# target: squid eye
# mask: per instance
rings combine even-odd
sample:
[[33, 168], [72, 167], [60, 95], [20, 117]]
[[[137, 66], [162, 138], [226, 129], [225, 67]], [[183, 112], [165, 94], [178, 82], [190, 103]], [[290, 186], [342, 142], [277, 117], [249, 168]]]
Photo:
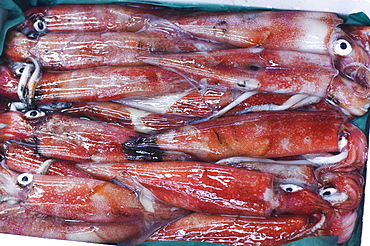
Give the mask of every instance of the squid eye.
[[18, 175], [17, 179], [17, 183], [21, 186], [24, 187], [32, 183], [33, 179], [33, 175], [30, 173], [23, 173], [19, 175]]
[[352, 50], [352, 45], [347, 40], [343, 39], [339, 39], [334, 42], [334, 52], [336, 55], [343, 56], [347, 56], [351, 53], [353, 49]]
[[330, 202], [331, 203], [343, 202], [347, 200], [348, 199], [348, 195], [347, 194], [338, 192], [339, 191], [335, 188], [329, 187], [331, 188], [325, 188], [321, 189], [319, 195], [325, 200]]
[[302, 187], [294, 184], [280, 184], [280, 188], [286, 192], [290, 193], [295, 192], [296, 192], [303, 189]]
[[323, 198], [328, 197], [329, 197], [337, 193], [338, 192], [337, 189], [333, 188], [324, 188], [326, 189], [322, 189], [320, 192], [320, 196], [325, 197]]
[[23, 65], [19, 65], [21, 64], [14, 66], [13, 71], [14, 75], [17, 76], [21, 76], [25, 68], [26, 67], [22, 64]]
[[38, 21], [37, 19], [33, 25], [34, 28], [36, 32], [45, 32], [46, 28], [46, 25], [44, 21], [40, 19], [38, 19]]
[[24, 117], [29, 120], [36, 119], [40, 118], [45, 116], [45, 113], [43, 111], [37, 110], [30, 110], [28, 111], [24, 114]]
[[15, 70], [14, 72], [16, 76], [21, 76], [24, 70], [24, 67], [20, 67], [16, 69]]

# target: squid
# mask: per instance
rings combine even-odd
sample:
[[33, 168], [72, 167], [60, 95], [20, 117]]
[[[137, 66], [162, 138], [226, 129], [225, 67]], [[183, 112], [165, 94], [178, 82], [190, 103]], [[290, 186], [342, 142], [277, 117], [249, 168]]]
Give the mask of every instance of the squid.
[[86, 117], [90, 119], [95, 120], [113, 123], [129, 128], [141, 133], [146, 133], [157, 132], [184, 125], [193, 120], [193, 117], [160, 113], [154, 113], [125, 106], [121, 104], [112, 102], [90, 102], [86, 103], [75, 103], [70, 107], [62, 109], [60, 113], [80, 117]]
[[[44, 156], [74, 161], [112, 160], [126, 160], [125, 154], [122, 151], [121, 143], [138, 135], [135, 131], [122, 127], [107, 123], [99, 122], [60, 115], [43, 116], [42, 114], [34, 117], [34, 120], [27, 120], [28, 113], [24, 114], [16, 111], [12, 111], [1, 115], [0, 121], [5, 125], [0, 131], [0, 139], [5, 140], [10, 140], [33, 144], [37, 144], [37, 151]], [[25, 131], [21, 131], [22, 127]]]
[[126, 31], [135, 32], [140, 30], [145, 27], [145, 23], [150, 18], [143, 15], [153, 15], [163, 17], [173, 15], [178, 12], [176, 10], [169, 8], [139, 4], [122, 5], [96, 4], [71, 4], [67, 5], [41, 6], [30, 8], [23, 13], [27, 19], [15, 27], [28, 37], [35, 38], [42, 34], [49, 32], [81, 32]]
[[40, 155], [37, 151], [37, 146], [32, 144], [28, 144], [19, 142], [9, 141], [5, 141], [1, 147], [1, 152], [3, 156], [3, 165], [12, 170], [20, 173], [27, 172], [37, 174], [57, 175], [64, 176], [71, 176], [76, 177], [91, 178], [91, 175], [86, 173], [75, 167], [75, 162], [51, 158], [47, 158]]
[[213, 215], [198, 213], [193, 213], [174, 222], [159, 230], [149, 237], [146, 241], [199, 241], [213, 243], [239, 246], [250, 245], [259, 245], [263, 246], [274, 245], [282, 245], [305, 237], [319, 235], [319, 230], [315, 227], [321, 223], [320, 220], [312, 222], [308, 217], [302, 216], [282, 216], [267, 218], [253, 218], [233, 216]]
[[150, 236], [146, 241], [200, 241], [205, 242], [239, 246], [246, 245], [259, 245], [263, 246], [274, 245], [284, 245], [287, 243], [298, 240], [304, 237], [323, 236], [338, 236], [338, 243], [343, 243], [348, 240], [353, 229], [357, 214], [355, 211], [345, 211], [345, 213], [338, 215], [337, 220], [332, 219], [332, 224], [328, 225], [324, 216], [320, 215], [312, 216], [313, 218], [302, 216], [293, 215], [287, 216], [280, 216], [267, 218], [253, 218], [233, 216], [216, 215], [212, 215], [200, 213], [193, 213], [167, 225]]
[[[136, 193], [129, 189], [112, 183], [95, 179], [66, 176], [42, 175], [25, 173], [17, 174], [3, 168], [1, 171], [2, 202], [13, 202], [26, 209], [34, 212], [68, 219], [102, 223], [113, 222], [131, 222], [142, 219], [149, 219], [157, 217], [159, 221], [163, 220], [172, 219], [187, 213], [186, 211], [154, 201], [150, 208], [146, 208], [137, 197]], [[151, 214], [156, 210], [156, 214]]]
[[335, 41], [337, 37], [343, 35], [338, 26], [344, 22], [335, 13], [300, 11], [249, 11], [227, 12], [218, 11], [220, 12], [198, 12], [191, 14], [171, 17], [169, 20], [191, 34], [206, 39], [215, 40], [231, 44], [238, 47], [243, 47], [260, 46], [276, 48], [286, 47], [290, 49], [299, 50], [306, 52], [311, 52], [325, 54], [329, 53], [328, 45], [331, 41]]
[[228, 105], [240, 96], [240, 93], [232, 90], [227, 90], [216, 88], [211, 88], [201, 91], [196, 88], [180, 92], [149, 96], [145, 97], [133, 97], [114, 100], [114, 102], [127, 106], [147, 111], [163, 114], [179, 115], [197, 118], [205, 118], [213, 115], [214, 113]]
[[352, 233], [363, 194], [364, 178], [362, 174], [368, 151], [366, 136], [350, 120], [367, 112], [369, 107], [369, 32], [367, 26], [346, 26], [336, 14], [320, 12], [286, 11], [193, 12], [145, 5], [105, 5], [80, 4], [36, 7], [25, 12], [26, 20], [8, 32], [0, 72], [0, 232], [89, 242], [134, 244], [154, 240], [191, 240], [234, 245], [280, 245], [306, 237], [337, 236], [339, 244], [347, 241]]
[[195, 39], [189, 35], [174, 28], [166, 26], [163, 28], [154, 24], [147, 29], [137, 32], [87, 32], [82, 35], [78, 32], [64, 33], [48, 33], [35, 39], [30, 39], [20, 32], [14, 30], [8, 33], [3, 52], [4, 56], [11, 60], [20, 62], [29, 57], [33, 57], [37, 59], [45, 69], [52, 70], [73, 70], [85, 68], [104, 66], [110, 66], [143, 65], [143, 62], [136, 59], [137, 56], [147, 54], [204, 51], [229, 48], [228, 45], [218, 43]]
[[[368, 42], [368, 39], [361, 40], [352, 38], [350, 30], [346, 29], [347, 25], [343, 25], [343, 21], [334, 13], [299, 11], [241, 11], [239, 12], [202, 12], [181, 16], [176, 16], [169, 18], [170, 21], [184, 30], [197, 37], [214, 40], [227, 43], [239, 47], [244, 47], [261, 46], [267, 48], [299, 50], [304, 52], [324, 54], [330, 55], [337, 69], [342, 73], [359, 83], [368, 84], [367, 80], [363, 78], [362, 72], [368, 70], [370, 60], [365, 43]], [[357, 73], [358, 69], [361, 73]]]
[[[185, 126], [159, 133], [136, 138], [123, 143], [124, 150], [133, 157], [139, 156], [148, 160], [160, 160], [163, 152], [170, 151], [179, 151], [193, 156], [196, 160], [210, 162], [218, 161], [222, 159], [236, 156], [270, 158], [277, 158], [304, 155], [309, 160], [324, 168], [339, 170], [347, 168], [361, 170], [366, 159], [367, 144], [365, 135], [357, 128], [333, 111], [281, 111], [279, 112], [251, 113], [243, 115], [229, 116]], [[331, 153], [340, 152], [336, 159]], [[348, 139], [344, 136], [348, 133]], [[328, 167], [330, 163], [335, 165]]]
[[[273, 233], [268, 238], [272, 240], [286, 240], [299, 239], [298, 235], [303, 236], [339, 236], [339, 242], [346, 242], [353, 230], [357, 215], [357, 208], [361, 201], [363, 191], [364, 179], [358, 172], [328, 172], [316, 179], [314, 172], [309, 166], [297, 166], [292, 170], [297, 171], [298, 175], [289, 175], [280, 170], [289, 170], [290, 166], [282, 168], [280, 164], [268, 164], [268, 167], [262, 167], [267, 163], [260, 163], [260, 169], [267, 169], [268, 172], [253, 170], [244, 166], [232, 167], [218, 164], [198, 162], [125, 162], [121, 163], [78, 163], [78, 167], [96, 177], [105, 180], [117, 180], [124, 182], [128, 179], [134, 179], [149, 190], [159, 199], [173, 205], [196, 212], [170, 224], [152, 235], [148, 240], [198, 240], [212, 242], [221, 235], [225, 236], [225, 243], [236, 245], [266, 228], [266, 233]], [[299, 224], [287, 230], [283, 225], [281, 229], [286, 233], [292, 229], [292, 236], [286, 235], [282, 236], [276, 229], [276, 223], [290, 223], [292, 213]], [[194, 224], [186, 222], [194, 216], [204, 218], [199, 220], [194, 218]], [[263, 243], [270, 246], [270, 241], [266, 239]], [[188, 233], [179, 233], [184, 230]]]
[[[195, 88], [189, 81], [176, 73], [152, 66], [112, 67], [106, 67], [54, 73], [55, 72], [44, 72], [37, 75], [37, 81], [32, 81], [34, 72], [26, 73], [25, 66], [34, 66], [36, 71], [39, 64], [27, 63], [15, 64], [11, 62], [7, 65], [3, 64], [0, 68], [2, 76], [0, 94], [15, 101], [22, 101], [27, 104], [38, 107], [43, 104], [49, 104], [55, 102], [88, 102], [88, 103], [113, 100], [118, 103], [147, 111], [163, 114], [178, 114], [194, 117], [208, 117], [222, 110], [233, 111], [226, 106], [230, 105], [235, 106], [234, 112], [242, 111], [280, 110], [305, 106], [316, 101], [317, 97], [294, 96], [282, 94], [268, 93], [252, 93], [243, 97], [242, 91], [222, 88], [210, 88], [200, 91]], [[70, 93], [71, 88], [75, 89], [74, 93]], [[26, 86], [20, 86], [25, 82]]]
[[[192, 35], [201, 39], [216, 41], [238, 47], [245, 47], [260, 46], [277, 49], [285, 48], [313, 53], [330, 54], [335, 62], [349, 59], [360, 62], [364, 65], [368, 65], [369, 60], [366, 50], [366, 45], [362, 44], [369, 39], [361, 37], [353, 39], [352, 26], [343, 25], [343, 20], [333, 13], [302, 11], [261, 11], [215, 12], [198, 12], [184, 11], [180, 12], [163, 8], [153, 7], [109, 5], [61, 5], [31, 8], [25, 12], [26, 20], [16, 28], [32, 38], [46, 32], [107, 31], [138, 31], [148, 25], [153, 25], [152, 21], [158, 22], [167, 25], [171, 24]], [[154, 15], [159, 18], [149, 18]]]
[[[0, 141], [12, 140], [30, 144], [37, 145], [37, 153], [45, 157], [78, 162], [84, 162], [97, 161], [95, 162], [124, 161], [129, 159], [122, 147], [122, 143], [139, 136], [140, 134], [134, 130], [126, 127], [108, 123], [74, 117], [56, 113], [48, 115], [38, 110], [31, 110], [25, 113], [17, 111], [13, 111], [2, 114], [0, 118]], [[163, 156], [165, 160], [174, 160], [193, 159], [190, 155], [178, 152], [168, 152]]]
[[109, 180], [116, 179], [125, 181], [127, 174], [148, 189], [159, 199], [169, 204], [193, 211], [214, 214], [222, 214], [261, 217], [269, 217], [272, 213], [283, 214], [291, 214], [308, 215], [320, 211], [327, 213], [330, 207], [329, 203], [312, 190], [300, 188], [297, 184], [292, 184], [285, 181], [275, 184], [274, 174], [210, 163], [198, 162], [129, 162], [127, 163], [79, 163], [77, 167], [100, 179]]
[[[32, 63], [2, 65], [0, 69], [1, 73], [0, 86], [0, 94], [15, 101], [22, 101], [28, 104], [43, 104], [57, 102], [79, 102], [106, 101], [115, 100], [127, 97], [132, 97], [181, 92], [193, 89], [193, 86], [184, 78], [173, 72], [152, 66], [112, 67], [104, 67], [62, 72], [47, 72], [41, 73], [38, 62]], [[25, 66], [29, 66], [34, 68], [33, 72], [27, 73]]]
[[139, 57], [137, 58], [147, 63], [159, 66], [179, 73], [187, 78], [200, 88], [226, 87], [247, 92], [263, 92], [285, 94], [291, 95], [300, 94], [328, 100], [333, 104], [339, 106], [345, 110], [347, 114], [358, 116], [362, 115], [367, 112], [369, 105], [369, 100], [366, 95], [366, 87], [357, 81], [353, 81], [342, 75], [338, 74], [338, 70], [333, 66], [330, 56], [304, 52], [284, 50], [273, 50], [262, 47], [244, 48], [210, 51], [211, 52], [194, 52], [190, 54], [162, 54]]
[[136, 239], [139, 235], [144, 235], [143, 228], [145, 228], [144, 221], [140, 221], [120, 223], [104, 223], [88, 222], [73, 220], [47, 215], [32, 212], [20, 206], [14, 205], [8, 205], [2, 204], [0, 207], [0, 232], [5, 233], [28, 236], [67, 240], [88, 242], [95, 243], [113, 243], [130, 242]]
[[173, 93], [143, 97], [143, 96], [124, 98], [113, 101], [117, 103], [142, 110], [163, 114], [179, 115], [197, 118], [192, 122], [200, 121], [204, 121], [221, 117], [253, 112], [274, 111], [291, 110], [300, 109], [321, 111], [322, 110], [336, 110], [340, 113], [343, 111], [339, 108], [335, 107], [319, 97], [300, 94], [293, 95], [273, 93], [244, 92], [223, 88], [209, 88], [202, 90], [193, 89], [182, 92]]
[[[62, 176], [41, 175], [25, 173], [17, 175], [13, 173], [9, 174], [10, 171], [2, 170], [2, 176], [6, 181], [13, 180], [14, 188], [11, 186], [4, 188], [8, 196], [7, 200], [12, 199], [19, 199], [18, 204], [28, 210], [33, 212], [75, 220], [80, 220], [90, 222], [131, 222], [143, 218], [148, 220], [148, 226], [151, 223], [162, 223], [162, 221], [172, 220], [182, 216], [188, 214], [188, 211], [164, 204], [154, 199], [145, 201], [138, 198], [137, 194], [138, 190], [133, 191], [127, 188], [112, 183], [94, 179]], [[147, 219], [156, 219], [158, 221], [150, 221]], [[66, 188], [69, 192], [64, 192]], [[21, 186], [20, 190], [17, 186]]]

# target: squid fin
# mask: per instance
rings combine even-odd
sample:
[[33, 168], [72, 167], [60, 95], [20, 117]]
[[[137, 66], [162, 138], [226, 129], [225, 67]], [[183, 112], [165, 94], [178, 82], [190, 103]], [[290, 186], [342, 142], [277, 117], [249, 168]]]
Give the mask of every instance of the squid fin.
[[156, 145], [155, 140], [154, 138], [148, 137], [139, 137], [132, 140], [127, 141], [122, 144], [124, 151], [126, 151], [127, 155], [128, 155], [128, 159], [133, 160], [139, 160], [137, 159], [148, 161], [162, 161], [163, 151]]

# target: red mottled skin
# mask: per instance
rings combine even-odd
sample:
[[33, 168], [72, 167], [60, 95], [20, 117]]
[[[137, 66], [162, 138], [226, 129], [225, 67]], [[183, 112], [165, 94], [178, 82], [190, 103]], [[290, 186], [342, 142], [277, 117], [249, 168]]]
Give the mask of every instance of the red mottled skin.
[[226, 48], [226, 45], [194, 39], [188, 36], [181, 36], [153, 30], [139, 33], [129, 32], [88, 32], [83, 35], [79, 33], [50, 33], [40, 36], [36, 39], [30, 39], [20, 32], [13, 31], [8, 33], [3, 52], [6, 57], [14, 61], [22, 61], [28, 57], [32, 56], [39, 60], [41, 64], [45, 69], [58, 70], [72, 70], [92, 67], [107, 66], [142, 65], [144, 64], [135, 57], [149, 54], [183, 52], [205, 51], [209, 50]]
[[[202, 12], [169, 18], [174, 23], [194, 36], [226, 43], [239, 47], [244, 47], [261, 46], [267, 48], [296, 50], [321, 54], [326, 54], [330, 55], [337, 69], [359, 83], [364, 83], [368, 88], [369, 80], [369, 74], [366, 68], [370, 63], [370, 59], [368, 51], [368, 38], [369, 28], [358, 28], [350, 26], [342, 25], [343, 20], [333, 13], [301, 11], [242, 11], [238, 12]], [[347, 46], [351, 46], [351, 51], [347, 54], [343, 55], [340, 51], [338, 52], [336, 45], [344, 40]]]
[[0, 114], [0, 141], [9, 140], [22, 141], [27, 142], [34, 143], [33, 129], [33, 125], [24, 118], [24, 114], [20, 112], [16, 111], [11, 111]]
[[[328, 53], [327, 46], [333, 31], [335, 31], [337, 26], [343, 22], [335, 13], [297, 11], [241, 11], [239, 12], [202, 12], [181, 16], [168, 18], [174, 23], [191, 34], [202, 38], [214, 40], [231, 44], [235, 46], [242, 47], [261, 46], [275, 48], [285, 47], [291, 49], [303, 49], [306, 51], [313, 48], [317, 52], [324, 53]], [[326, 28], [322, 36], [317, 37], [317, 29], [311, 30], [307, 23], [312, 22], [318, 25]], [[309, 42], [301, 42], [306, 39]], [[316, 35], [309, 35], [314, 32]]]
[[[176, 73], [152, 66], [135, 66], [131, 67], [106, 67], [60, 72], [44, 72], [37, 84], [35, 91], [35, 103], [42, 104], [54, 102], [79, 102], [106, 101], [138, 96], [144, 96], [171, 93], [192, 89], [194, 87], [184, 78]], [[19, 78], [15, 77], [8, 66], [2, 65], [0, 68], [1, 73], [0, 86], [0, 95], [7, 97], [15, 101], [19, 100], [17, 93], [17, 89]], [[70, 92], [73, 88], [73, 93]]]
[[[26, 186], [19, 185], [17, 181], [17, 173], [12, 172], [2, 167], [0, 170], [1, 181], [0, 182], [2, 195], [20, 200], [14, 200], [13, 205], [19, 205], [27, 210], [42, 214], [60, 217], [75, 220], [82, 220], [92, 222], [107, 222], [132, 221], [142, 218], [145, 211], [137, 199], [135, 194], [131, 190], [115, 185], [111, 183], [94, 179], [62, 176], [46, 175], [33, 175], [33, 177], [28, 179], [29, 184]], [[7, 204], [7, 200], [2, 201]]]
[[139, 59], [147, 63], [175, 71], [185, 76], [198, 85], [202, 85], [210, 87], [215, 86], [223, 86], [244, 91], [253, 91], [292, 94], [302, 93], [321, 97], [325, 97], [331, 82], [338, 72], [333, 66], [330, 56], [304, 52], [281, 50], [274, 50], [262, 48], [246, 48], [244, 49], [236, 49], [218, 50], [207, 52], [203, 52], [179, 54], [161, 54], [139, 57]]
[[41, 156], [37, 152], [37, 146], [18, 142], [8, 141], [3, 145], [2, 151], [4, 158], [4, 163], [8, 168], [12, 170], [20, 173], [25, 172], [35, 173], [39, 170], [40, 165], [46, 161], [52, 161], [51, 166], [47, 168], [45, 174], [51, 175], [70, 176], [76, 177], [91, 178], [91, 175], [88, 174], [75, 167], [75, 162], [68, 161], [56, 159], [52, 159]]
[[[3, 199], [2, 203], [10, 205], [20, 206], [28, 211], [40, 214], [54, 216], [71, 220], [75, 220], [98, 223], [125, 222], [131, 223], [138, 222], [140, 225], [144, 221], [147, 227], [143, 229], [159, 226], [189, 213], [188, 211], [165, 204], [155, 199], [151, 200], [152, 211], [146, 209], [137, 196], [137, 194], [130, 189], [108, 182], [96, 179], [67, 176], [43, 175], [36, 174], [31, 177], [27, 176], [26, 185], [17, 180], [20, 177], [15, 173], [4, 168], [0, 168], [0, 176], [1, 194], [8, 199]], [[26, 179], [22, 175], [22, 182]]]
[[127, 160], [125, 154], [122, 150], [121, 143], [138, 136], [136, 132], [130, 129], [112, 124], [56, 114], [45, 117], [34, 121], [26, 120], [21, 112], [13, 111], [1, 114], [0, 123], [7, 124], [0, 129], [0, 140], [12, 140], [35, 144], [37, 143], [37, 152], [45, 157], [57, 158], [74, 161], [108, 161]]
[[[172, 72], [163, 70], [163, 69], [150, 66], [142, 66], [140, 67], [109, 67], [81, 70], [72, 72], [56, 73], [44, 73], [42, 79], [40, 80], [36, 89], [36, 95], [35, 99], [39, 104], [57, 101], [73, 102], [108, 101], [123, 98], [138, 96], [144, 96], [160, 94], [171, 93], [190, 89], [192, 86], [186, 79]], [[74, 93], [70, 93], [71, 88], [74, 88]]]
[[2, 64], [1, 66], [0, 64], [0, 96], [8, 98], [13, 101], [17, 101], [19, 100], [17, 92], [18, 81], [20, 80], [16, 79], [10, 66]]
[[38, 152], [44, 156], [64, 159], [74, 161], [110, 161], [127, 160], [125, 154], [122, 150], [122, 143], [139, 135], [133, 130], [123, 127], [107, 123], [61, 115], [51, 115], [46, 118], [42, 124], [38, 125], [35, 130], [35, 136], [38, 142]]
[[338, 144], [340, 129], [344, 119], [340, 117], [333, 111], [306, 112], [302, 111], [283, 112], [253, 113], [242, 115], [226, 117], [196, 124], [180, 127], [146, 137], [142, 137], [131, 140], [123, 144], [125, 151], [135, 154], [135, 150], [140, 156], [140, 150], [145, 150], [153, 154], [160, 155], [161, 151], [178, 151], [187, 153], [202, 161], [211, 162], [230, 157], [238, 156], [261, 157], [267, 157], [269, 158], [291, 156], [312, 153], [321, 153], [334, 152], [338, 151]]
[[[157, 197], [167, 203], [189, 210], [213, 214], [222, 214], [264, 217], [269, 217], [272, 213], [285, 214], [296, 214], [307, 215], [322, 211], [328, 212], [330, 204], [313, 191], [305, 189], [290, 193], [282, 190], [276, 184], [275, 176], [269, 173], [209, 163], [195, 162], [163, 162], [159, 163], [151, 162], [130, 162], [128, 163], [83, 163], [77, 164], [78, 167], [96, 177], [107, 180], [115, 178], [119, 180], [122, 173], [127, 174], [147, 188]], [[305, 186], [300, 181], [299, 185]]]
[[[96, 4], [70, 4], [64, 5], [43, 6], [33, 7], [25, 11], [26, 20], [17, 26], [19, 30], [26, 34], [28, 33], [37, 32], [33, 26], [36, 20], [40, 19], [44, 21], [46, 25], [46, 32], [90, 32], [113, 31], [138, 31], [144, 27], [149, 17], [144, 17], [147, 15], [165, 16], [170, 14], [177, 13], [173, 9], [161, 7], [157, 7], [146, 5], [137, 6], [113, 5], [106, 4], [102, 5]], [[143, 16], [139, 14], [145, 14]]]
[[8, 206], [5, 204], [0, 205], [0, 232], [12, 234], [56, 239], [78, 241], [97, 243], [114, 243], [129, 242], [144, 233], [145, 224], [143, 220], [137, 220], [134, 222], [120, 222], [102, 223], [81, 221], [66, 219], [58, 217], [32, 212], [20, 206]]
[[185, 125], [188, 122], [194, 118], [192, 117], [170, 114], [163, 114], [140, 110], [125, 106], [121, 104], [112, 102], [89, 102], [87, 103], [74, 103], [71, 107], [62, 110], [62, 113], [74, 116], [85, 117], [95, 120], [113, 123], [121, 125], [139, 132], [145, 133], [165, 130]]
[[22, 206], [28, 210], [43, 214], [66, 218], [91, 222], [111, 222], [134, 221], [143, 217], [144, 209], [137, 199], [135, 194], [130, 190], [111, 183], [94, 179], [79, 178], [66, 176], [34, 175], [33, 184], [27, 192], [27, 198], [22, 202]]
[[212, 215], [197, 213], [193, 213], [170, 224], [156, 232], [147, 239], [147, 241], [191, 241], [189, 240], [240, 246], [252, 246], [256, 245], [267, 246], [273, 246], [282, 245], [292, 241], [297, 240], [304, 236], [313, 236], [318, 232], [308, 230], [313, 226], [307, 217], [301, 216], [290, 216], [272, 217], [267, 219], [240, 217], [232, 216]]

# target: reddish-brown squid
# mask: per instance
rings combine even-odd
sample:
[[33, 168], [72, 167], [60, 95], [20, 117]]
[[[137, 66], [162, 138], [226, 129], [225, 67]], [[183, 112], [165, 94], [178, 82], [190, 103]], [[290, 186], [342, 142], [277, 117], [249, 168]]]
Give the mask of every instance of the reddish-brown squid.
[[[284, 111], [280, 112], [249, 113], [244, 115], [230, 116], [184, 126], [159, 133], [133, 139], [123, 143], [124, 150], [134, 159], [138, 157], [145, 158], [149, 160], [161, 160], [161, 154], [167, 151], [175, 151], [184, 152], [201, 161], [212, 162], [226, 158], [238, 156], [276, 158], [290, 156], [305, 155], [314, 162], [326, 165], [326, 161], [338, 164], [329, 168], [352, 168], [361, 170], [364, 164], [367, 149], [366, 138], [363, 133], [344, 118], [334, 111]], [[341, 152], [337, 160], [330, 158], [330, 152]], [[329, 153], [329, 159], [320, 160], [316, 155], [327, 157]]]
[[[107, 101], [131, 97], [153, 95], [187, 91], [194, 87], [184, 78], [176, 73], [153, 66], [111, 67], [104, 67], [62, 72], [40, 72], [36, 81], [32, 81], [34, 72], [26, 74], [23, 64], [4, 64], [0, 66], [1, 77], [0, 82], [0, 94], [15, 101], [24, 101], [29, 104], [42, 104], [56, 102], [88, 102]], [[23, 80], [28, 87], [25, 89], [20, 88]], [[29, 64], [33, 67], [33, 63]], [[22, 98], [29, 98], [28, 100]]]
[[[27, 213], [23, 216], [28, 220], [37, 217], [37, 214], [50, 216], [48, 220], [52, 220], [55, 216], [56, 227], [63, 226], [63, 219], [68, 219], [74, 221], [85, 221], [80, 226], [89, 226], [89, 223], [94, 223], [98, 226], [117, 228], [114, 223], [127, 223], [128, 233], [131, 237], [130, 231], [139, 228], [145, 231], [150, 232], [154, 229], [168, 222], [183, 216], [189, 213], [188, 211], [171, 206], [156, 199], [148, 200], [144, 201], [139, 199], [139, 195], [137, 190], [133, 191], [127, 188], [105, 181], [89, 178], [81, 178], [69, 176], [41, 175], [26, 173], [19, 174], [1, 167], [0, 173], [1, 177], [0, 183], [1, 187], [0, 201], [1, 208], [5, 210], [2, 218], [6, 219], [6, 209], [10, 207], [19, 208]], [[12, 219], [17, 221], [17, 216]], [[60, 218], [58, 223], [56, 218]]]
[[[285, 176], [275, 164], [269, 165], [269, 172], [254, 171], [242, 165], [238, 168], [217, 164], [198, 162], [163, 162], [159, 163], [149, 162], [124, 162], [122, 163], [79, 163], [78, 167], [96, 177], [106, 180], [116, 180], [124, 184], [127, 180], [134, 180], [148, 189], [159, 199], [173, 205], [197, 212], [174, 223], [154, 234], [150, 240], [196, 240], [214, 242], [216, 235], [226, 235], [228, 244], [239, 245], [234, 240], [240, 240], [245, 239], [264, 228], [272, 234], [268, 237], [272, 240], [295, 240], [302, 236], [339, 236], [339, 243], [347, 240], [353, 228], [357, 213], [356, 209], [361, 201], [363, 184], [363, 177], [357, 172], [328, 172], [316, 179], [313, 174], [313, 170], [302, 165], [295, 167], [294, 171], [299, 171], [301, 175]], [[292, 237], [288, 236], [280, 237], [280, 233], [274, 230], [276, 223], [287, 223], [292, 217], [284, 217], [293, 214], [307, 217], [293, 217], [301, 221], [299, 225], [291, 227]], [[193, 224], [187, 220], [194, 216], [205, 218]], [[261, 238], [262, 245], [268, 245], [269, 240]], [[233, 230], [229, 223], [235, 226], [240, 223], [240, 228]], [[186, 235], [179, 234], [181, 229], [187, 231]], [[243, 225], [250, 229], [242, 229]], [[214, 230], [206, 229], [212, 226]]]
[[147, 63], [159, 66], [177, 72], [192, 81], [197, 87], [206, 89], [209, 88], [225, 87], [246, 92], [263, 92], [294, 95], [298, 94], [315, 97], [314, 103], [321, 99], [326, 99], [344, 109], [348, 114], [357, 115], [363, 115], [367, 110], [370, 104], [368, 97], [364, 96], [366, 89], [362, 84], [357, 81], [353, 81], [342, 75], [338, 74], [338, 70], [332, 65], [332, 61], [330, 57], [326, 55], [294, 51], [269, 49], [260, 47], [244, 48], [210, 51], [211, 52], [197, 52], [189, 54], [161, 54], [142, 57], [137, 58]]
[[14, 61], [23, 61], [29, 57], [36, 57], [44, 68], [52, 70], [71, 70], [92, 67], [106, 66], [141, 65], [144, 63], [136, 59], [137, 56], [149, 54], [203, 51], [228, 48], [228, 45], [218, 43], [195, 39], [189, 35], [180, 31], [175, 28], [171, 32], [167, 27], [162, 30], [157, 26], [154, 25], [147, 30], [143, 30], [139, 32], [88, 32], [83, 35], [77, 32], [67, 33], [48, 33], [35, 39], [30, 39], [20, 32], [14, 31], [8, 33], [3, 52], [4, 56]]

